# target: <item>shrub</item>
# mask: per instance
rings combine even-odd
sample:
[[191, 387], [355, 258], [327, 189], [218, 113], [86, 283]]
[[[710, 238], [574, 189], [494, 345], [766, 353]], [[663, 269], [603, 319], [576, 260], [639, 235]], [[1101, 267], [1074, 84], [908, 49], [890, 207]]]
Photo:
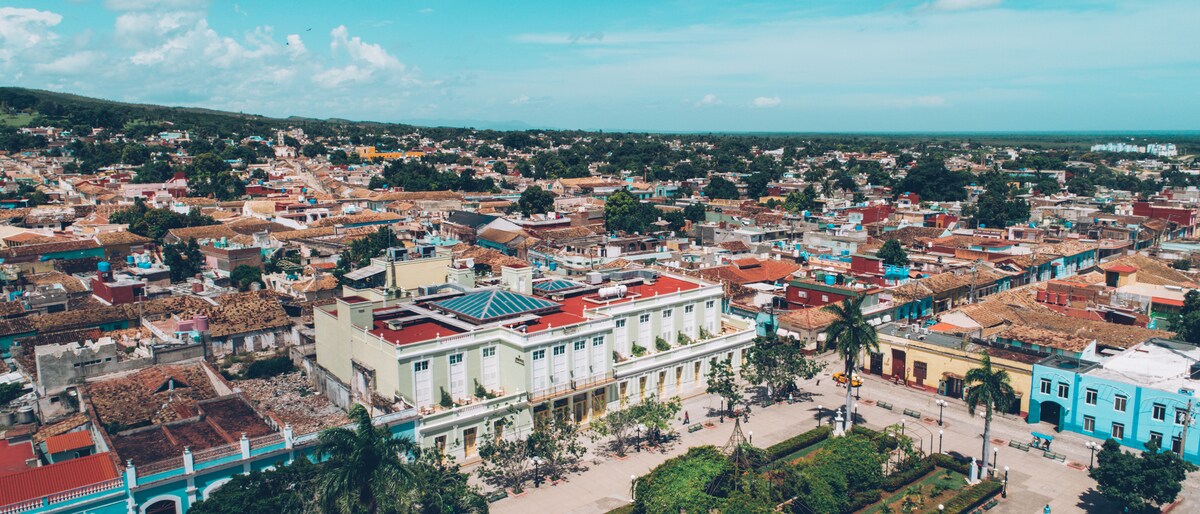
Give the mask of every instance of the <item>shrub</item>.
[[889, 492], [895, 491], [915, 481], [934, 470], [934, 461], [928, 458], [924, 458], [914, 462], [909, 469], [891, 474], [885, 478], [882, 484], [882, 488]]
[[1000, 482], [992, 480], [985, 480], [977, 484], [965, 489], [957, 495], [944, 504], [945, 508], [943, 513], [954, 514], [969, 512], [987, 502], [1001, 492], [1003, 486]]
[[931, 456], [934, 464], [939, 467], [955, 471], [964, 475], [969, 476], [970, 472], [969, 467], [970, 466], [969, 461], [961, 460], [949, 455], [938, 453]]
[[677, 336], [677, 344], [681, 346], [685, 346], [691, 344], [693, 341], [689, 336], [684, 333], [680, 332]]
[[766, 448], [769, 461], [775, 461], [803, 449], [818, 443], [828, 438], [832, 432], [832, 427], [825, 425], [803, 433]]
[[656, 337], [655, 342], [655, 346], [658, 351], [662, 352], [670, 350], [671, 348], [670, 344], [662, 337]]
[[443, 388], [441, 388], [441, 392], [439, 404], [442, 407], [447, 409], [452, 408], [454, 404], [452, 399], [448, 392]]
[[632, 352], [635, 357], [640, 357], [646, 354], [648, 349], [635, 343], [632, 347]]
[[709, 494], [709, 486], [716, 479], [727, 474], [730, 466], [726, 457], [714, 447], [710, 446], [693, 447], [684, 455], [667, 460], [647, 475], [638, 478], [636, 482], [637, 492], [635, 512], [707, 512], [719, 505], [720, 499]]
[[270, 378], [278, 375], [295, 371], [295, 367], [290, 358], [283, 356], [277, 356], [266, 359], [253, 361], [247, 368], [245, 372], [246, 378], [254, 379], [259, 378]]
[[851, 495], [850, 501], [845, 511], [849, 513], [861, 510], [868, 506], [882, 500], [882, 494], [880, 490], [876, 489], [857, 493]]

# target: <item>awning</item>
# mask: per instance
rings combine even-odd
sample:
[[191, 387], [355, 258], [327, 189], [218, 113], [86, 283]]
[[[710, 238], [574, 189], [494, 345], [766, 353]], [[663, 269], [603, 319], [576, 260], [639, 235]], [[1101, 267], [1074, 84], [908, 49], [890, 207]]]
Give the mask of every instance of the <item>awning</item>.
[[1152, 302], [1156, 304], [1167, 305], [1178, 307], [1183, 307], [1185, 303], [1181, 300], [1177, 300], [1168, 298], [1158, 297], [1152, 297]]
[[1039, 432], [1031, 432], [1032, 435], [1037, 438], [1049, 441], [1051, 441], [1055, 438], [1052, 436], [1043, 434]]
[[961, 375], [956, 373], [950, 372], [943, 372], [942, 376], [944, 377], [942, 378], [950, 378], [955, 379], [962, 380], [966, 379]]
[[350, 272], [343, 275], [350, 280], [362, 280], [384, 272], [384, 268], [376, 265], [370, 265]]

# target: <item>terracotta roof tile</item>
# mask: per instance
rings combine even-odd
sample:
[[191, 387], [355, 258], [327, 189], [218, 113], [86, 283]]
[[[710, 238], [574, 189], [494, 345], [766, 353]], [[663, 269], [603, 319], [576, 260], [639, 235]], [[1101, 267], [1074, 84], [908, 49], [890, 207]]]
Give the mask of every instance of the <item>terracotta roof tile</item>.
[[109, 452], [105, 452], [35, 468], [16, 474], [0, 477], [0, 504], [7, 505], [37, 498], [118, 478], [118, 473]]

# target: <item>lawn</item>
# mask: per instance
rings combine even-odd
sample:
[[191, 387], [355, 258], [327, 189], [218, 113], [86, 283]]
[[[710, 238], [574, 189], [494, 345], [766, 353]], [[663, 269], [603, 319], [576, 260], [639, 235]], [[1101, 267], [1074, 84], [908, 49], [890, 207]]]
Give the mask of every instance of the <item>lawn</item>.
[[792, 453], [782, 458], [783, 461], [794, 465], [800, 460], [814, 453], [825, 446], [830, 439], [826, 439]]
[[26, 113], [21, 113], [19, 114], [0, 114], [0, 125], [12, 127], [23, 127], [28, 125], [34, 117], [34, 115]]
[[[941, 468], [935, 468], [935, 470], [921, 479], [908, 486], [902, 488], [875, 504], [859, 511], [860, 514], [872, 514], [881, 512], [883, 505], [891, 506], [891, 511], [898, 513], [907, 512], [902, 508], [906, 496], [913, 492], [919, 492], [919, 503], [911, 511], [928, 511], [928, 507], [946, 503], [967, 486], [966, 477], [959, 473]], [[937, 495], [933, 494], [935, 488], [942, 489]]]

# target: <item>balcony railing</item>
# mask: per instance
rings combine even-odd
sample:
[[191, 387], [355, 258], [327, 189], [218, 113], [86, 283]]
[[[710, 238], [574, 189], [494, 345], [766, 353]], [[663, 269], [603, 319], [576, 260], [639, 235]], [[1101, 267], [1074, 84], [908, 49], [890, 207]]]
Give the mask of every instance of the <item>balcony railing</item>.
[[597, 374], [581, 379], [571, 379], [565, 383], [548, 387], [533, 390], [531, 394], [531, 403], [535, 403], [541, 401], [562, 395], [571, 393], [581, 389], [587, 389], [614, 381], [614, 376], [612, 372], [606, 372], [601, 374]]
[[123, 478], [115, 478], [41, 497], [0, 506], [0, 514], [12, 514], [30, 511], [51, 506], [55, 504], [85, 497], [104, 492], [123, 488], [125, 484]]

